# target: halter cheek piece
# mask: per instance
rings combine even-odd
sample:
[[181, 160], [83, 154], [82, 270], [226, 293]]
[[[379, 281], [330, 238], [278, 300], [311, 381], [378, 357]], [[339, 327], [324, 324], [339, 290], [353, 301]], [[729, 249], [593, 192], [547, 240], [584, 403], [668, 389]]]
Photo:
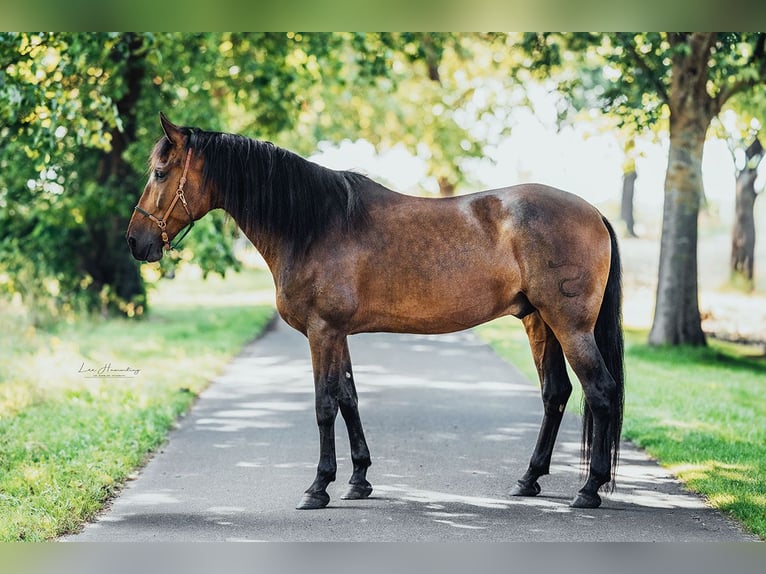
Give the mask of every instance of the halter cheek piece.
[[[177, 248], [180, 243], [193, 227], [194, 221], [186, 200], [183, 189], [186, 182], [186, 178], [190, 162], [192, 149], [190, 147], [187, 152], [183, 172], [175, 196], [162, 217], [159, 218], [143, 209], [137, 205], [134, 210], [148, 218], [156, 224], [161, 229], [161, 237], [166, 250]], [[180, 238], [175, 242], [175, 246], [170, 244], [166, 230], [167, 219], [179, 200], [179, 198], [189, 218], [189, 222]]]

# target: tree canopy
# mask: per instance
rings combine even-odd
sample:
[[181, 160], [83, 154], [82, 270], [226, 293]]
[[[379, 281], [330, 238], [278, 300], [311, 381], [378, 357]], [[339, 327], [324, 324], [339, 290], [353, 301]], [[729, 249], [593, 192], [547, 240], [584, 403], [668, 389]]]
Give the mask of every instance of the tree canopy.
[[668, 118], [670, 147], [665, 184], [665, 196], [657, 298], [650, 342], [656, 344], [704, 344], [698, 300], [697, 265], [698, 216], [703, 193], [701, 168], [703, 147], [711, 122], [732, 98], [766, 82], [766, 34], [760, 33], [607, 33], [525, 34], [522, 44], [531, 65], [540, 74], [563, 70], [575, 70], [558, 86], [575, 106], [590, 105], [618, 118], [621, 124], [640, 128], [655, 124], [663, 118]]
[[[697, 217], [702, 196], [701, 167], [702, 147], [711, 122], [727, 104], [733, 106], [766, 80], [764, 33], [535, 33], [525, 34], [367, 33], [0, 33], [0, 289], [43, 303], [51, 313], [84, 309], [140, 315], [145, 306], [145, 282], [124, 245], [124, 229], [144, 180], [146, 155], [157, 135], [157, 113], [164, 110], [176, 123], [252, 135], [309, 155], [321, 141], [365, 138], [382, 151], [400, 144], [423, 161], [443, 195], [464, 184], [468, 159], [487, 156], [487, 146], [509, 132], [509, 111], [530, 81], [545, 83], [561, 95], [560, 115], [598, 110], [623, 131], [626, 151], [632, 134], [668, 125], [670, 144], [657, 305], [651, 340], [656, 343], [704, 343], [697, 304]], [[237, 267], [231, 247], [237, 231], [220, 213], [203, 219], [186, 245], [205, 273]]]
[[[1, 33], [0, 38], [0, 136], [0, 242], [1, 288], [45, 304], [52, 313], [78, 308], [139, 314], [145, 306], [145, 289], [140, 273], [124, 247], [122, 234], [144, 179], [147, 152], [157, 135], [156, 113], [165, 109], [177, 123], [246, 134], [277, 142], [308, 155], [320, 141], [365, 138], [384, 149], [400, 143], [427, 162], [431, 175], [449, 192], [463, 181], [460, 159], [482, 155], [479, 138], [468, 130], [470, 116], [492, 113], [492, 102], [477, 103], [473, 98], [478, 77], [459, 73], [462, 68], [487, 72], [494, 64], [484, 36], [471, 34], [235, 33], [170, 34], [136, 33]], [[237, 265], [231, 249], [236, 230], [219, 213], [202, 221], [187, 244], [204, 271], [222, 272]], [[482, 66], [462, 66], [467, 61], [482, 58]]]

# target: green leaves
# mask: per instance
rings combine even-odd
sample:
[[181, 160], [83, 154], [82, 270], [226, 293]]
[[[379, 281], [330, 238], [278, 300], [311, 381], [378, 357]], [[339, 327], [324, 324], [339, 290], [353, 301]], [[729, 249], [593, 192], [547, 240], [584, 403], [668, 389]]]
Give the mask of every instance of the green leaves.
[[[509, 111], [524, 99], [517, 89], [524, 81], [554, 81], [570, 107], [559, 112], [594, 108], [618, 117], [620, 125], [643, 129], [665, 119], [672, 61], [691, 52], [690, 35], [657, 33], [635, 34], [566, 34], [330, 33], [0, 33], [0, 248], [0, 276], [21, 247], [37, 255], [31, 265], [39, 284], [52, 273], [75, 285], [90, 275], [90, 290], [117, 280], [112, 271], [94, 276], [106, 263], [128, 257], [122, 237], [132, 207], [144, 183], [147, 153], [159, 135], [157, 113], [164, 110], [179, 124], [235, 132], [274, 141], [308, 156], [321, 142], [366, 139], [382, 151], [400, 145], [427, 162], [429, 176], [449, 191], [466, 180], [462, 168], [469, 159], [486, 156], [485, 146], [494, 144], [511, 129]], [[763, 36], [755, 34], [720, 34], [711, 49], [710, 95], [723, 101], [763, 77]], [[220, 236], [221, 222], [212, 218], [207, 228], [195, 229], [189, 246], [203, 269], [219, 271], [235, 264], [229, 236]], [[94, 256], [106, 244], [114, 252]], [[93, 230], [108, 220], [110, 228]]]
[[[531, 58], [538, 75], [553, 75], [561, 80], [558, 87], [567, 97], [574, 110], [596, 107], [604, 113], [617, 116], [621, 125], [642, 129], [649, 128], [665, 117], [673, 82], [674, 62], [692, 58], [702, 58], [706, 77], [701, 86], [711, 101], [711, 109], [716, 112], [735, 94], [766, 82], [766, 62], [763, 51], [764, 35], [760, 33], [726, 33], [714, 34], [656, 33], [607, 33], [525, 34], [518, 46]], [[688, 87], [689, 80], [682, 80], [678, 85]], [[679, 65], [675, 73], [684, 67]]]
[[[124, 244], [123, 231], [144, 181], [146, 156], [159, 134], [156, 114], [164, 109], [180, 124], [241, 133], [277, 142], [307, 155], [321, 142], [365, 138], [383, 150], [399, 144], [428, 161], [430, 175], [450, 189], [462, 181], [461, 161], [484, 154], [482, 140], [467, 127], [478, 117], [493, 122], [493, 134], [501, 133], [495, 112], [504, 105], [499, 93], [508, 86], [502, 71], [504, 35], [385, 33], [287, 33], [0, 33], [0, 286], [8, 292], [22, 293], [16, 276], [23, 269], [26, 301], [50, 301], [44, 305], [52, 313], [76, 307], [122, 312], [133, 299], [143, 300], [143, 286]], [[197, 225], [179, 260], [191, 259], [207, 273], [239, 267], [231, 249], [237, 231], [215, 214]], [[496, 92], [477, 97], [482, 75], [495, 77]], [[56, 296], [38, 287], [51, 280], [60, 285]]]

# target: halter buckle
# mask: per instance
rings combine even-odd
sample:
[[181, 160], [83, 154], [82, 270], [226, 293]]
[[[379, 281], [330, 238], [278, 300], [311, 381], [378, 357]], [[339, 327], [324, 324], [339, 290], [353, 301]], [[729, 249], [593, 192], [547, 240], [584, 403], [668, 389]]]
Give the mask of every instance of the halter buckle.
[[183, 179], [180, 185], [178, 191], [177, 189], [177, 194], [186, 210], [187, 210], [188, 213], [188, 207], [187, 200], [186, 200], [183, 188]]

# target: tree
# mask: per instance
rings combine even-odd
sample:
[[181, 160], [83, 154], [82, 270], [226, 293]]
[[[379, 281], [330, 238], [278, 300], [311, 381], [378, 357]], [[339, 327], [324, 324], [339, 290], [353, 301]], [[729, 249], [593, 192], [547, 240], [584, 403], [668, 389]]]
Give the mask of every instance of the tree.
[[[766, 82], [765, 34], [761, 33], [700, 33], [531, 34], [524, 37], [524, 48], [544, 69], [558, 66], [567, 58], [577, 57], [588, 73], [583, 75], [588, 81], [600, 75], [597, 94], [600, 108], [605, 112], [617, 115], [623, 122], [644, 125], [655, 122], [668, 113], [670, 150], [666, 176], [659, 274], [654, 320], [649, 338], [650, 344], [705, 345], [698, 303], [697, 260], [698, 216], [703, 193], [701, 168], [703, 147], [711, 121], [731, 97]], [[576, 76], [562, 88], [569, 91], [583, 86]]]
[[622, 147], [624, 158], [622, 166], [622, 185], [620, 207], [620, 216], [625, 225], [625, 230], [628, 237], [638, 238], [635, 228], [634, 202], [635, 194], [635, 183], [639, 176], [636, 166], [637, 161], [643, 154], [639, 142], [643, 138], [656, 143], [659, 129], [664, 126], [665, 121], [659, 121], [652, 125], [640, 126], [636, 124], [623, 124], [617, 131], [617, 138]]
[[625, 224], [626, 228], [626, 232], [629, 237], [637, 237], [635, 230], [634, 203], [635, 187], [635, 183], [638, 176], [635, 164], [635, 159], [627, 156], [623, 170], [622, 184], [621, 205], [621, 218]]
[[0, 153], [3, 169], [0, 178], [0, 243], [3, 247], [0, 263], [8, 271], [5, 289], [18, 292], [28, 300], [43, 301], [52, 316], [80, 309], [140, 315], [145, 304], [145, 288], [137, 265], [126, 251], [123, 236], [137, 190], [143, 186], [144, 157], [139, 159], [136, 146], [144, 117], [141, 102], [152, 94], [152, 68], [147, 57], [156, 40], [149, 34], [2, 34], [0, 84], [7, 105], [3, 108], [4, 132]]
[[764, 156], [764, 149], [757, 134], [752, 143], [745, 149], [743, 166], [737, 171], [736, 180], [735, 221], [732, 232], [731, 267], [732, 275], [743, 279], [748, 289], [752, 290], [754, 286], [755, 225], [754, 214], [754, 207], [757, 196], [755, 185], [759, 166]]
[[467, 179], [464, 163], [469, 159], [485, 157], [484, 146], [488, 141], [487, 131], [470, 130], [478, 123], [493, 124], [491, 137], [498, 138], [508, 129], [502, 99], [509, 80], [495, 60], [491, 35], [431, 33], [340, 34], [347, 40], [342, 56], [333, 65], [315, 65], [315, 82], [307, 87], [298, 122], [292, 132], [279, 135], [281, 143], [303, 154], [313, 153], [317, 142], [365, 139], [382, 152], [401, 146], [425, 163], [428, 176], [437, 184], [440, 195], [452, 195]]
[[[435, 119], [434, 102], [444, 103], [452, 87], [441, 86], [440, 67], [452, 38], [447, 35], [289, 33], [219, 34], [81, 33], [1, 34], [0, 44], [0, 288], [39, 303], [52, 315], [85, 309], [140, 315], [146, 305], [143, 279], [124, 245], [124, 231], [138, 192], [144, 183], [146, 155], [157, 135], [157, 112], [166, 110], [178, 124], [250, 133], [264, 140], [287, 141], [296, 133], [303, 149], [314, 149], [320, 137], [343, 130], [357, 137], [378, 135], [382, 112], [389, 140], [397, 133], [414, 148], [428, 134], [433, 144], [428, 151], [443, 164], [458, 166], [458, 156], [477, 152], [478, 147], [449, 113], [441, 114], [447, 121], [433, 121], [435, 128], [421, 130], [423, 117]], [[237, 265], [231, 249], [236, 230], [219, 212], [201, 220], [186, 244], [204, 271], [222, 271]], [[335, 111], [329, 124], [321, 106]], [[416, 94], [420, 102], [398, 103]], [[366, 103], [375, 102], [373, 119]], [[162, 264], [173, 266], [173, 257], [167, 257]], [[174, 256], [187, 260], [189, 251]], [[420, 83], [430, 87], [417, 92]]]
[[[138, 39], [132, 36], [73, 34], [2, 34], [0, 41], [0, 77], [2, 130], [0, 184], [0, 262], [7, 271], [4, 289], [21, 293], [28, 300], [43, 301], [51, 314], [79, 307], [106, 308], [118, 302], [127, 313], [142, 305], [145, 292], [135, 264], [116, 250], [115, 227], [126, 221], [123, 208], [126, 196], [110, 186], [129, 176], [120, 159], [126, 143], [121, 133], [135, 129], [130, 117], [123, 125], [119, 107], [129, 108], [135, 100], [140, 67], [135, 57]], [[118, 83], [109, 83], [112, 77], [121, 78]]]
[[764, 156], [764, 150], [761, 140], [762, 123], [766, 117], [766, 90], [754, 90], [735, 97], [727, 104], [727, 108], [716, 123], [717, 135], [725, 140], [731, 153], [735, 168], [735, 216], [732, 232], [730, 270], [732, 282], [751, 291], [754, 287], [754, 268], [756, 231], [754, 213], [755, 201], [759, 195], [756, 185], [758, 170]]
[[[668, 52], [671, 57], [669, 89], [659, 92], [670, 109], [670, 143], [668, 173], [666, 177], [659, 278], [655, 315], [649, 341], [654, 344], [705, 344], [705, 338], [701, 328], [697, 291], [697, 230], [700, 202], [703, 195], [701, 170], [703, 146], [710, 123], [732, 96], [766, 80], [765, 34], [721, 34], [709, 33], [668, 34]], [[647, 60], [637, 59], [646, 64]]]
[[[273, 136], [290, 127], [297, 117], [295, 101], [306, 77], [303, 67], [289, 59], [298, 40], [286, 34], [259, 34], [241, 38], [220, 34], [76, 33], [17, 34], [1, 33], [0, 42], [0, 196], [0, 289], [19, 294], [45, 315], [58, 315], [86, 309], [139, 315], [145, 307], [145, 284], [125, 245], [124, 232], [136, 198], [145, 180], [145, 162], [151, 145], [158, 136], [157, 115], [160, 110], [173, 110], [173, 118], [180, 123], [220, 129], [229, 124], [228, 117], [233, 102], [245, 103], [256, 115], [261, 132]], [[204, 272], [223, 272], [237, 263], [231, 252], [235, 228], [219, 213], [201, 221], [187, 243]], [[329, 55], [336, 45], [318, 36], [311, 49]], [[173, 266], [173, 256], [162, 263]]]

